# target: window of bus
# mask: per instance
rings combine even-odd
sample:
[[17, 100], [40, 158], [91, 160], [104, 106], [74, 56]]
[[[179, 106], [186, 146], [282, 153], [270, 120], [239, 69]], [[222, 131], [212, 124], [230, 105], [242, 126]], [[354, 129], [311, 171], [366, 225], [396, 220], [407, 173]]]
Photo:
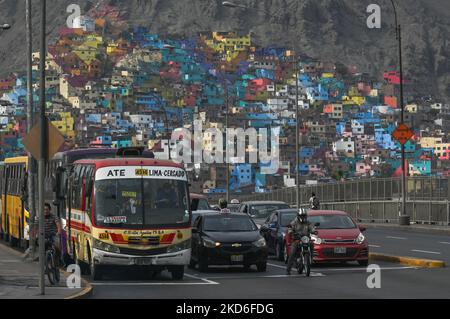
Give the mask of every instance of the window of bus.
[[166, 180], [144, 179], [144, 196], [145, 218], [146, 223], [153, 225], [176, 225], [189, 223], [189, 209], [187, 183], [179, 180]]
[[187, 187], [186, 182], [175, 180], [166, 180], [140, 179], [116, 179], [100, 180], [95, 182], [95, 219], [99, 227], [144, 227], [180, 225], [189, 223], [189, 217], [187, 193]]

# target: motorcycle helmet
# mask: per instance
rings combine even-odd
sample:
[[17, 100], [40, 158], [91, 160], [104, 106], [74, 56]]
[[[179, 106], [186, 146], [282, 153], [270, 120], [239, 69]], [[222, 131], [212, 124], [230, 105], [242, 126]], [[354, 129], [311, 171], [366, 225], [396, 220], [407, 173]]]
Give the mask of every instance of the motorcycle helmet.
[[304, 208], [299, 208], [297, 215], [297, 218], [301, 221], [306, 221], [307, 217], [307, 210]]
[[222, 208], [227, 208], [227, 200], [223, 198], [221, 198], [218, 203], [219, 204], [219, 208], [224, 209]]

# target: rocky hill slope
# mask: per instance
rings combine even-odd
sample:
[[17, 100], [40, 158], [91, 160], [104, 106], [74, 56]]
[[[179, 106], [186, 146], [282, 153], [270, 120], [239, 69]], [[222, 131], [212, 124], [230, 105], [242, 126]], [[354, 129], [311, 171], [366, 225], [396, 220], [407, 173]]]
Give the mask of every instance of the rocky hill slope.
[[[259, 44], [295, 47], [309, 55], [326, 61], [339, 61], [348, 65], [356, 66], [358, 70], [381, 76], [383, 71], [395, 67], [397, 63], [397, 45], [395, 37], [392, 7], [389, 0], [236, 0], [236, 3], [244, 4], [254, 9], [227, 8], [221, 7], [221, 0], [129, 0], [123, 1], [103, 0], [120, 8], [121, 15], [132, 25], [142, 25], [149, 26], [152, 32], [171, 35], [190, 36], [200, 31], [228, 31], [253, 32], [255, 41]], [[450, 0], [397, 0], [397, 10], [403, 30], [404, 70], [413, 83], [408, 89], [408, 94], [431, 95], [442, 98], [450, 98]], [[24, 71], [25, 51], [25, 0], [0, 0], [0, 23], [10, 23], [13, 27], [7, 31], [0, 31], [0, 75], [13, 71]], [[48, 31], [50, 38], [55, 37], [59, 27], [64, 25], [69, 14], [65, 10], [70, 3], [78, 3], [84, 13], [99, 1], [75, 0], [48, 0]], [[366, 9], [368, 5], [375, 2], [382, 7], [381, 17], [382, 25], [381, 29], [369, 29], [366, 25], [367, 16]], [[34, 50], [38, 50], [39, 14], [39, 1], [33, 1]], [[270, 17], [267, 12], [278, 16]]]

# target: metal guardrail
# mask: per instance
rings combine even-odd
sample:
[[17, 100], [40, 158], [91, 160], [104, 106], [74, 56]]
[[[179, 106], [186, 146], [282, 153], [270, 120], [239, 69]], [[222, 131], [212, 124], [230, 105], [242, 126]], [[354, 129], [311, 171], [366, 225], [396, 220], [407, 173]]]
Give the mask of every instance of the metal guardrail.
[[[349, 213], [358, 220], [376, 222], [394, 222], [398, 220], [401, 204], [401, 178], [396, 178], [362, 179], [329, 184], [305, 185], [300, 185], [300, 195], [302, 206], [306, 206], [313, 191], [318, 196], [323, 209], [330, 209], [343, 210]], [[450, 195], [450, 178], [428, 177], [407, 177], [407, 188], [406, 211], [412, 222], [446, 225], [450, 225], [450, 207], [449, 203]], [[264, 193], [238, 196], [241, 201], [252, 200], [279, 200], [295, 206], [296, 187], [291, 187]]]

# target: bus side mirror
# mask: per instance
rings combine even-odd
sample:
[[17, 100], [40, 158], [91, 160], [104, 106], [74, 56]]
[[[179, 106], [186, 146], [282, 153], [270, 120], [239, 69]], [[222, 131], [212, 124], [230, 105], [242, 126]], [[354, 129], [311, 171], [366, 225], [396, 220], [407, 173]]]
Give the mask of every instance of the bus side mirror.
[[86, 182], [86, 194], [85, 196], [89, 198], [91, 197], [93, 188], [93, 182], [94, 181], [90, 180]]
[[61, 199], [65, 199], [65, 191], [63, 183], [64, 175], [64, 171], [65, 171], [62, 167], [58, 167], [56, 171], [54, 185], [54, 191], [56, 195], [56, 199], [61, 200]]

